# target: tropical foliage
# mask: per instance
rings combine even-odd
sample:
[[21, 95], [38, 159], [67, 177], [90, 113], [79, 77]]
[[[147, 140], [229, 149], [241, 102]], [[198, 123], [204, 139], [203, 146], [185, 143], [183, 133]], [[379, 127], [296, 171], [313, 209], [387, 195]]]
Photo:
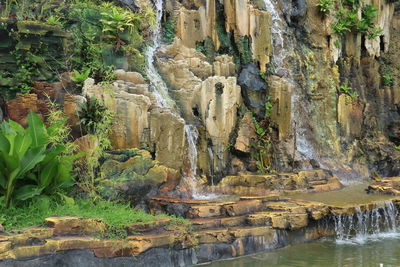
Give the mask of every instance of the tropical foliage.
[[35, 113], [30, 113], [28, 117], [29, 127], [25, 129], [17, 123], [11, 120], [2, 122], [0, 128], [0, 198], [3, 202], [4, 206], [8, 207], [18, 201], [22, 201], [27, 200], [42, 194], [54, 194], [73, 185], [73, 178], [72, 173], [74, 160], [80, 155], [63, 155], [66, 148], [64, 144], [51, 145], [50, 142], [52, 134], [56, 133], [55, 129], [56, 125], [46, 128], [42, 120]]

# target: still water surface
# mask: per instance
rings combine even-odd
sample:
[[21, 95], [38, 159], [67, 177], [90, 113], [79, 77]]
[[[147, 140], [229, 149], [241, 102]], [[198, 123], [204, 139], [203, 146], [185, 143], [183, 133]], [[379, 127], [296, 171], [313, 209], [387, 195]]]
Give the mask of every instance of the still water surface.
[[333, 239], [329, 239], [313, 242], [300, 244], [287, 247], [273, 251], [226, 261], [215, 262], [204, 266], [211, 267], [266, 267], [270, 266], [289, 267], [328, 267], [332, 266], [349, 267], [357, 266], [364, 267], [396, 267], [400, 266], [400, 235], [395, 233], [384, 233], [377, 236], [371, 236], [367, 239], [361, 240], [351, 240], [338, 242]]

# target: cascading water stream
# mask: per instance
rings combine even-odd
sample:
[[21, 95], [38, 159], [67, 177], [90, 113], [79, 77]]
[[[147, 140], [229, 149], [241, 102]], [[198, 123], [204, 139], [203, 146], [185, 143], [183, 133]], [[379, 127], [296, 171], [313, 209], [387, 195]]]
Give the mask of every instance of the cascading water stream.
[[[156, 0], [154, 1], [157, 20], [156, 24], [152, 32], [153, 45], [148, 48], [146, 52], [147, 62], [147, 74], [150, 81], [150, 85], [153, 92], [156, 96], [157, 104], [162, 108], [167, 108], [177, 115], [176, 104], [169, 94], [167, 85], [166, 84], [158, 71], [154, 61], [156, 51], [161, 46], [161, 38], [162, 28], [161, 22], [163, 14], [163, 0]], [[197, 149], [198, 131], [194, 125], [186, 124], [185, 127], [185, 133], [188, 145], [188, 156], [190, 163], [190, 170], [185, 178], [189, 180], [187, 183], [190, 187], [192, 195], [195, 198], [198, 194], [198, 185], [199, 183], [196, 178], [197, 170], [197, 160], [198, 154]]]
[[294, 45], [296, 42], [293, 37], [294, 35], [293, 31], [287, 24], [281, 13], [275, 0], [264, 0], [266, 8], [272, 17], [272, 22], [271, 29], [273, 44], [272, 63], [275, 68], [275, 72], [283, 79], [291, 85], [293, 89], [291, 102], [292, 106], [293, 129], [296, 134], [296, 141], [295, 148], [301, 155], [307, 159], [318, 159], [318, 156], [312, 142], [307, 138], [310, 134], [308, 125], [309, 121], [308, 114], [310, 114], [310, 108], [306, 99], [304, 99], [304, 94], [294, 80], [293, 75], [290, 69], [286, 68], [289, 59], [295, 51]]
[[377, 239], [381, 237], [393, 237], [398, 235], [397, 228], [397, 222], [398, 210], [392, 202], [382, 202], [382, 207], [366, 211], [361, 211], [360, 207], [356, 207], [356, 213], [348, 215], [346, 214], [336, 215], [333, 217], [335, 225], [336, 238], [338, 243], [346, 243], [363, 244], [369, 240]]
[[147, 75], [150, 81], [150, 86], [152, 90], [156, 97], [157, 103], [160, 107], [167, 108], [172, 108], [173, 101], [170, 97], [168, 92], [168, 88], [164, 81], [160, 75], [155, 65], [154, 59], [155, 53], [161, 44], [161, 23], [163, 12], [163, 0], [154, 0], [157, 21], [154, 28], [152, 32], [152, 36], [153, 44], [148, 48], [146, 52], [147, 62]]

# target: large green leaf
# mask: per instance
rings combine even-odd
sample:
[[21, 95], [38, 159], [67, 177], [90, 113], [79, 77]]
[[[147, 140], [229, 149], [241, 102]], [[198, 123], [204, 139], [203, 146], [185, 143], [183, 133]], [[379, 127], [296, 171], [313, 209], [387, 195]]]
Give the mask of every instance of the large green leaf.
[[25, 185], [16, 190], [15, 195], [15, 199], [24, 201], [25, 200], [30, 199], [36, 196], [40, 195], [43, 190], [43, 188], [41, 188], [35, 185]]
[[60, 155], [61, 153], [65, 151], [65, 146], [61, 145], [54, 147], [46, 150], [46, 155], [42, 162], [42, 164], [46, 164], [50, 161], [51, 161], [56, 157]]
[[40, 147], [39, 147], [32, 149], [28, 150], [24, 157], [22, 158], [21, 163], [21, 170], [20, 174], [18, 178], [23, 178], [24, 175], [38, 164], [43, 160], [45, 156], [44, 152], [44, 148]]
[[0, 134], [0, 152], [4, 154], [2, 155], [7, 155], [9, 153], [10, 149], [10, 144], [6, 137], [1, 133]]
[[34, 147], [46, 146], [48, 143], [48, 136], [47, 131], [43, 122], [37, 114], [31, 112], [28, 116], [28, 121], [29, 125], [28, 130], [32, 139], [33, 148]]
[[15, 139], [14, 152], [13, 154], [17, 156], [18, 156], [19, 159], [22, 159], [25, 154], [29, 148], [32, 143], [32, 138], [28, 135], [24, 135], [18, 134]]
[[39, 176], [39, 186], [45, 188], [49, 186], [55, 179], [58, 172], [58, 168], [59, 162], [57, 159], [55, 159], [51, 161], [42, 168], [40, 173]]
[[5, 165], [5, 169], [7, 169], [7, 172], [10, 173], [16, 169], [20, 167], [20, 158], [19, 160], [18, 156], [12, 155], [5, 155], [3, 158]]
[[57, 181], [60, 182], [72, 181], [72, 177], [71, 173], [73, 168], [73, 161], [68, 159], [64, 159], [66, 158], [62, 159], [61, 159], [59, 164], [58, 166]]
[[25, 129], [19, 124], [18, 123], [11, 120], [8, 121], [10, 128], [11, 128], [16, 132], [19, 134], [23, 134], [22, 135], [25, 133]]
[[4, 132], [3, 133], [4, 137], [7, 139], [10, 146], [8, 155], [12, 155], [14, 151], [15, 139], [17, 135], [17, 133], [13, 130], [10, 128], [6, 128], [8, 129]]
[[0, 188], [4, 188], [5, 190], [6, 184], [6, 178], [4, 173], [3, 170], [0, 170]]

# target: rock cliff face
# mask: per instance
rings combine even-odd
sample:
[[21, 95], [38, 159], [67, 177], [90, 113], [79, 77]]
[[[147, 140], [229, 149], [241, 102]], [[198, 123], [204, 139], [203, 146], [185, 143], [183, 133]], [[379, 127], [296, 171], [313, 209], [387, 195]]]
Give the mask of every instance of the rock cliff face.
[[288, 172], [297, 169], [328, 168], [341, 177], [367, 176], [373, 170], [385, 175], [397, 175], [400, 167], [400, 152], [394, 148], [400, 144], [399, 128], [400, 114], [398, 108], [400, 97], [398, 86], [400, 60], [396, 55], [398, 46], [400, 13], [396, 10], [397, 3], [384, 1], [362, 2], [357, 19], [362, 19], [363, 10], [368, 4], [376, 7], [376, 16], [373, 20], [374, 26], [381, 29], [372, 39], [365, 33], [353, 29], [340, 36], [333, 29], [338, 20], [337, 6], [327, 13], [320, 12], [317, 0], [272, 2], [243, 0], [223, 1], [168, 0], [164, 2], [162, 23], [175, 25], [173, 42], [161, 44], [155, 54], [155, 63], [177, 107], [174, 111], [157, 104], [154, 88], [149, 89], [149, 83], [140, 74], [121, 71], [117, 72], [118, 81], [108, 88], [86, 81], [85, 93], [104, 99], [116, 114], [118, 122], [114, 128], [112, 140], [115, 149], [144, 148], [152, 152], [154, 158], [171, 169], [184, 170], [190, 165], [188, 139], [185, 125], [194, 125], [199, 135], [196, 140], [197, 174], [210, 177], [259, 171], [257, 155], [261, 140], [271, 169]]

